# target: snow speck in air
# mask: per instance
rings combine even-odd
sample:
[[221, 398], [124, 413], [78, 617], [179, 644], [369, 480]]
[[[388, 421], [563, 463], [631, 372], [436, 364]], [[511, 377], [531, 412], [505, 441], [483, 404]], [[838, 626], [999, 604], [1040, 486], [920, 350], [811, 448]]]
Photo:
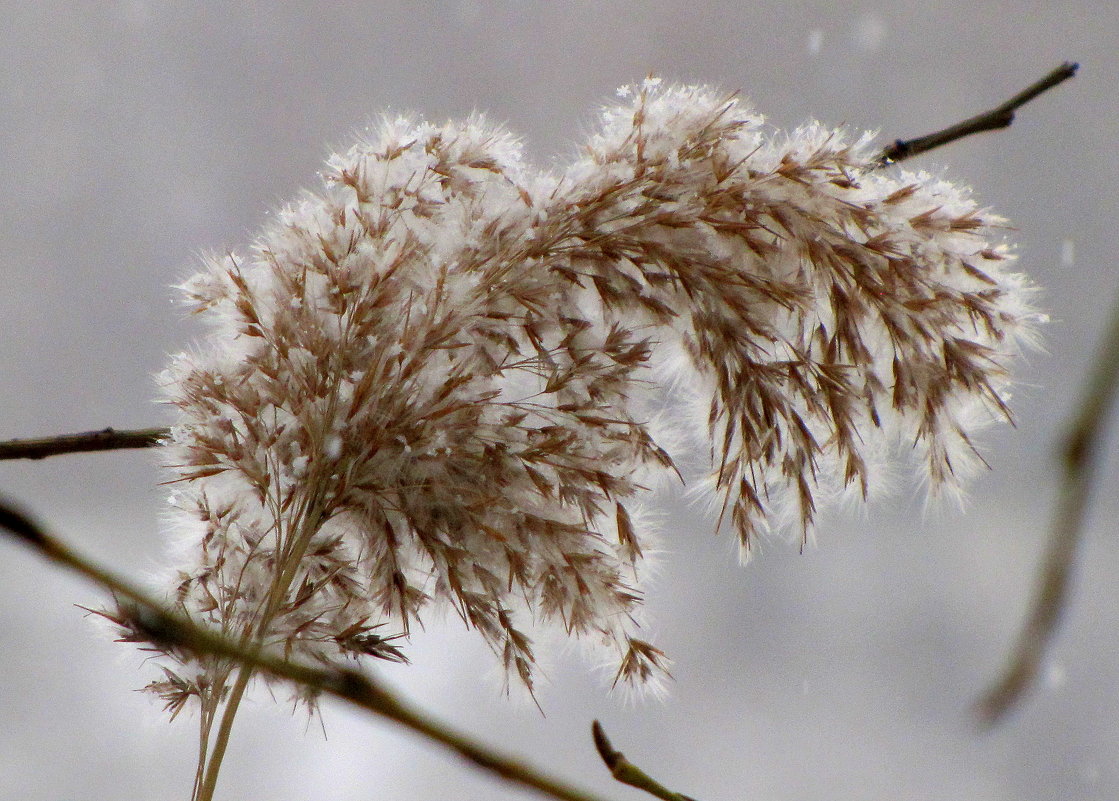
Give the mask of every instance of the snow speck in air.
[[877, 52], [881, 47], [888, 32], [887, 26], [881, 15], [869, 13], [858, 17], [854, 23], [851, 33], [852, 43], [855, 49], [867, 53]]
[[818, 29], [814, 29], [809, 32], [807, 43], [807, 49], [810, 55], [814, 56], [819, 55], [822, 47], [824, 35], [822, 30]]
[[1069, 268], [1074, 266], [1076, 257], [1075, 248], [1075, 241], [1071, 238], [1066, 238], [1062, 240], [1060, 252], [1060, 262], [1063, 267]]
[[1064, 666], [1058, 663], [1052, 663], [1047, 666], [1044, 672], [1043, 681], [1046, 687], [1056, 690], [1064, 686], [1067, 680], [1067, 674]]

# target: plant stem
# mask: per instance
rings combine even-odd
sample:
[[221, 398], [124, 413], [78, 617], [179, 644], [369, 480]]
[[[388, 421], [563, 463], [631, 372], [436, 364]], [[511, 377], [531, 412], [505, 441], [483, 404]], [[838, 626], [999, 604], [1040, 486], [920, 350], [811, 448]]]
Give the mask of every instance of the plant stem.
[[212, 801], [223, 759], [226, 752], [233, 724], [242, 698], [254, 671], [248, 666], [242, 666], [239, 670], [235, 683], [225, 704], [215, 741], [209, 755], [205, 759], [205, 772], [201, 785], [197, 787], [194, 801]]
[[[242, 639], [243, 646], [262, 645], [266, 634], [296, 576], [306, 550], [324, 520], [320, 493], [314, 491], [311, 498], [304, 501], [303, 508], [296, 518], [302, 522], [294, 527], [298, 534], [283, 560], [270, 588], [262, 613], [255, 625]], [[199, 771], [204, 771], [201, 784], [197, 784], [193, 801], [212, 801], [223, 760], [227, 750], [234, 722], [246, 689], [255, 672], [252, 666], [243, 664], [239, 669], [229, 695], [225, 702], [215, 739], [209, 753], [205, 754], [205, 745], [213, 719], [202, 729]], [[229, 674], [223, 672], [221, 681], [215, 683], [217, 698]], [[284, 551], [281, 537], [280, 552]]]

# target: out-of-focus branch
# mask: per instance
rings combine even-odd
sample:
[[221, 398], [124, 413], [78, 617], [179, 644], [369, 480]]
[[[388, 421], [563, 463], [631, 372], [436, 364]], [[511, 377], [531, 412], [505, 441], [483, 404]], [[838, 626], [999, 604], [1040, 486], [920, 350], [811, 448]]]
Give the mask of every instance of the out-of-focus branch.
[[1037, 595], [1004, 673], [979, 702], [977, 710], [981, 720], [988, 726], [998, 722], [1021, 698], [1034, 681], [1049, 641], [1052, 637], [1067, 599], [1073, 563], [1083, 531], [1089, 496], [1096, 476], [1097, 458], [1105, 424], [1119, 385], [1119, 305], [1112, 315], [1109, 333], [1097, 357], [1079, 409], [1065, 436], [1061, 454], [1063, 473], [1048, 550], [1037, 582]]
[[181, 615], [167, 610], [159, 602], [131, 583], [83, 556], [49, 533], [29, 517], [0, 501], [0, 527], [31, 546], [50, 559], [83, 575], [131, 603], [132, 620], [141, 631], [158, 643], [222, 657], [264, 673], [314, 689], [348, 702], [362, 709], [395, 722], [457, 753], [468, 761], [508, 781], [519, 784], [561, 801], [603, 801], [595, 796], [472, 739], [408, 704], [366, 674], [353, 669], [318, 667], [276, 657], [257, 648], [248, 647], [197, 625]]
[[1041, 79], [1017, 94], [999, 106], [931, 134], [907, 140], [898, 139], [884, 149], [877, 161], [881, 165], [899, 162], [973, 134], [1007, 127], [1012, 124], [1016, 110], [1044, 92], [1075, 76], [1079, 64], [1072, 62], [1065, 62]]
[[615, 750], [598, 720], [592, 723], [592, 734], [598, 752], [614, 778], [618, 781], [642, 790], [664, 801], [696, 801], [689, 796], [669, 790], [661, 785], [632, 763], [620, 752]]
[[0, 441], [0, 460], [29, 459], [40, 459], [61, 454], [152, 447], [170, 434], [168, 428], [150, 428], [131, 430], [120, 430], [109, 427], [100, 430], [36, 438], [16, 439]]

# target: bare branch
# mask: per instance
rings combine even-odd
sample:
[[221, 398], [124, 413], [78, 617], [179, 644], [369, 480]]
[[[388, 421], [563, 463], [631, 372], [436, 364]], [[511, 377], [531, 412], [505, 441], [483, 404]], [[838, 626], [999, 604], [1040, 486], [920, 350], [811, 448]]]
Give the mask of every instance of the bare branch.
[[1074, 559], [1082, 535], [1089, 496], [1096, 477], [1098, 452], [1108, 414], [1113, 404], [1119, 379], [1119, 305], [1113, 313], [1110, 330], [1097, 358], [1079, 409], [1066, 434], [1061, 452], [1063, 475], [1050, 536], [1050, 544], [1037, 581], [1037, 595], [1004, 673], [977, 705], [977, 712], [983, 724], [994, 725], [1017, 703], [1034, 681], [1047, 646], [1052, 637], [1066, 603]]
[[153, 447], [169, 435], [169, 428], [150, 428], [130, 430], [119, 430], [108, 427], [100, 430], [44, 437], [0, 441], [0, 460], [29, 459], [39, 459], [62, 454]]
[[370, 676], [354, 669], [318, 667], [276, 657], [259, 648], [245, 645], [199, 626], [182, 615], [166, 610], [161, 603], [131, 583], [78, 553], [50, 534], [29, 517], [4, 502], [0, 502], [0, 527], [35, 548], [46, 557], [83, 575], [130, 602], [132, 619], [136, 626], [155, 642], [229, 659], [243, 666], [320, 691], [403, 726], [455, 752], [475, 765], [508, 781], [519, 784], [561, 801], [603, 801], [597, 797], [483, 744], [435, 719], [405, 702]]
[[601, 724], [597, 720], [592, 723], [592, 733], [595, 745], [601, 757], [615, 779], [620, 782], [640, 789], [664, 801], [696, 801], [692, 797], [666, 789], [642, 770], [628, 761], [622, 753], [614, 749]]
[[883, 150], [877, 161], [882, 166], [904, 160], [973, 134], [1008, 127], [1012, 124], [1016, 110], [1047, 90], [1073, 77], [1079, 68], [1078, 63], [1066, 62], [1041, 79], [997, 107], [936, 132], [909, 140], [897, 140]]

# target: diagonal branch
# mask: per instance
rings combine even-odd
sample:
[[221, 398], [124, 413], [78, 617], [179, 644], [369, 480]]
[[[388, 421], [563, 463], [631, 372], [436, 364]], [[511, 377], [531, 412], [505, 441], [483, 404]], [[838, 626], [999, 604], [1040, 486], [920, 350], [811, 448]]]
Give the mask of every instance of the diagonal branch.
[[1080, 407], [1067, 432], [1061, 453], [1063, 472], [1047, 553], [1037, 583], [1037, 595], [1004, 673], [980, 701], [977, 710], [982, 722], [988, 725], [996, 723], [1016, 704], [1035, 679], [1047, 645], [1052, 637], [1067, 599], [1074, 558], [1082, 535], [1089, 498], [1097, 473], [1098, 457], [1104, 426], [1113, 405], [1119, 381], [1119, 305], [1113, 313], [1107, 338], [1100, 349]]
[[403, 726], [455, 752], [473, 764], [510, 782], [524, 786], [561, 801], [603, 801], [597, 797], [483, 744], [435, 719], [404, 701], [374, 679], [358, 670], [342, 668], [324, 668], [279, 658], [259, 648], [245, 645], [199, 626], [180, 614], [167, 611], [161, 603], [137, 587], [75, 551], [46, 531], [30, 518], [7, 504], [0, 502], [0, 528], [33, 547], [46, 557], [79, 573], [130, 602], [132, 622], [154, 642], [229, 659], [252, 669], [320, 691]]
[[883, 166], [910, 158], [970, 135], [986, 131], [1009, 127], [1013, 122], [1016, 110], [1044, 92], [1073, 77], [1079, 68], [1076, 62], [1065, 62], [1041, 79], [1017, 94], [999, 106], [931, 134], [908, 140], [899, 139], [885, 148], [878, 158], [878, 165]]

